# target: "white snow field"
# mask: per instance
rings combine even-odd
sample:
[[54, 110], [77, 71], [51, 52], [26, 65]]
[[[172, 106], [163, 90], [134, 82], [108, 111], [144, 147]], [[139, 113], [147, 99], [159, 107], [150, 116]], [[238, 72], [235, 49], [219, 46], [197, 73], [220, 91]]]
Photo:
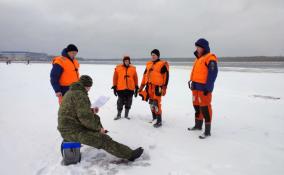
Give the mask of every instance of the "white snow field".
[[[145, 150], [143, 156], [135, 162], [126, 164], [114, 164], [112, 160], [118, 160], [104, 151], [85, 146], [81, 149], [82, 155], [81, 163], [69, 166], [61, 166], [60, 144], [62, 140], [57, 128], [57, 117], [58, 103], [49, 81], [50, 64], [34, 64], [30, 65], [18, 64], [12, 64], [8, 66], [4, 63], [0, 63], [0, 165], [0, 173], [4, 175], [41, 175], [45, 174], [58, 175], [96, 174], [141, 175], [209, 175], [213, 174], [220, 175], [284, 175], [284, 70], [272, 71], [254, 70], [238, 71], [227, 69], [219, 72], [215, 87], [213, 99], [213, 109], [214, 113], [212, 127], [212, 136], [208, 139], [201, 141], [198, 137], [202, 132], [187, 132], [187, 127], [194, 125], [194, 112], [191, 101], [191, 93], [187, 86], [190, 67], [171, 67], [169, 87], [166, 95], [163, 99], [163, 126], [157, 129], [147, 122], [151, 120], [150, 110], [147, 103], [143, 102], [140, 97], [135, 99], [130, 113], [131, 120], [122, 119], [117, 121], [112, 120], [116, 114], [116, 99], [111, 90], [112, 83], [113, 65], [91, 65], [81, 64], [80, 74], [88, 74], [94, 78], [94, 85], [88, 96], [92, 101], [102, 95], [111, 97], [107, 104], [100, 109], [99, 113], [104, 127], [110, 131], [109, 135], [115, 140], [135, 148], [142, 146]], [[145, 66], [137, 67], [140, 82]]]

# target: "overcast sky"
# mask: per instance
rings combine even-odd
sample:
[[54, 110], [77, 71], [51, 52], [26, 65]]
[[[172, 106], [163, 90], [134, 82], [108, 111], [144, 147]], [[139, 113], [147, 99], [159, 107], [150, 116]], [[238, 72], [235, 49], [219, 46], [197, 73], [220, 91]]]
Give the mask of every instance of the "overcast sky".
[[57, 55], [68, 43], [73, 43], [79, 47], [79, 56], [90, 58], [116, 58], [128, 53], [132, 57], [148, 57], [151, 50], [155, 48], [160, 49], [162, 57], [193, 57], [194, 43], [198, 38], [203, 37], [209, 40], [212, 52], [220, 56], [253, 56], [257, 55], [274, 56], [284, 55], [284, 0], [83, 0], [79, 1], [63, 0], [0, 0], [0, 51], [11, 50], [18, 50], [44, 52]]

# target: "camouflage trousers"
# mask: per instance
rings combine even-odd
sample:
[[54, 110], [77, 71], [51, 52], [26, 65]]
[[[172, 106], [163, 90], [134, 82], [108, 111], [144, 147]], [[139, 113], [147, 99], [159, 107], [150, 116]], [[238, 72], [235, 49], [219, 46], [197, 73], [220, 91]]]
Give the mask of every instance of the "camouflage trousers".
[[66, 134], [62, 133], [61, 134], [64, 140], [69, 141], [79, 142], [82, 144], [88, 145], [98, 149], [102, 149], [115, 156], [119, 158], [128, 159], [130, 158], [133, 150], [131, 149], [127, 146], [122, 144], [115, 141], [109, 136], [105, 134], [102, 134], [98, 132], [87, 130], [83, 131], [81, 131], [77, 133], [70, 134]]

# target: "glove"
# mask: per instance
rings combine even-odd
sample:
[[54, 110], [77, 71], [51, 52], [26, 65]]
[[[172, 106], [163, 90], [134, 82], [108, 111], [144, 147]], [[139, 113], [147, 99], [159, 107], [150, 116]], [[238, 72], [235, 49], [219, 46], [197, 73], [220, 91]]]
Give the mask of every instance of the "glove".
[[188, 81], [188, 86], [191, 91], [192, 89], [192, 84], [191, 86], [192, 82], [193, 81]]
[[137, 85], [134, 92], [135, 99], [137, 97], [139, 88]]
[[117, 96], [117, 87], [115, 86], [112, 87], [114, 95]]
[[165, 96], [166, 95], [167, 87], [168, 86], [163, 86], [162, 89], [162, 96]]

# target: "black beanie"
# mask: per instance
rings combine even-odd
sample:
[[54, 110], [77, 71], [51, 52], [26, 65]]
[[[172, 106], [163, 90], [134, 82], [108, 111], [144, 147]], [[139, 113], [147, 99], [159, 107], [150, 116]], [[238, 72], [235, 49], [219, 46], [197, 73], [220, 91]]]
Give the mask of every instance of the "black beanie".
[[86, 87], [91, 87], [93, 83], [92, 78], [90, 76], [86, 75], [83, 75], [81, 76], [79, 81]]
[[159, 57], [160, 57], [160, 53], [158, 49], [154, 49], [151, 53], [152, 54], [154, 54], [158, 56]]
[[198, 39], [195, 43], [195, 47], [196, 46], [202, 47], [205, 51], [205, 53], [209, 53], [210, 51], [209, 43], [206, 39], [202, 38]]
[[78, 48], [73, 44], [70, 44], [66, 47], [66, 51], [69, 52], [74, 51], [78, 52]]

